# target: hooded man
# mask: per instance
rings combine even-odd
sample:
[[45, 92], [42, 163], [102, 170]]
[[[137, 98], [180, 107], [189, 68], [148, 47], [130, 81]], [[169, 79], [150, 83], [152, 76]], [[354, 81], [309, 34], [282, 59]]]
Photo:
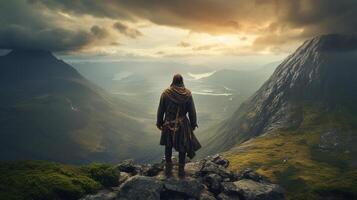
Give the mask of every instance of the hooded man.
[[184, 87], [183, 78], [180, 74], [175, 74], [171, 86], [163, 92], [161, 96], [157, 114], [157, 126], [161, 131], [160, 145], [165, 145], [165, 162], [166, 160], [165, 171], [166, 175], [170, 176], [172, 169], [172, 148], [179, 152], [179, 167], [178, 174], [181, 178], [185, 176], [185, 172], [184, 170], [186, 154], [191, 160], [195, 155], [195, 151], [202, 147], [193, 132], [197, 126], [197, 119], [195, 107], [191, 91]]

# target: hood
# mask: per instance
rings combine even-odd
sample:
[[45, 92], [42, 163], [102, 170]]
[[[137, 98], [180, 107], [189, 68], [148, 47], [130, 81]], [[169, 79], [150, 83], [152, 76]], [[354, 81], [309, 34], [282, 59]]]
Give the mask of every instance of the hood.
[[185, 87], [172, 86], [170, 87], [164, 91], [164, 95], [165, 95], [171, 99], [174, 102], [178, 104], [186, 103], [191, 95], [191, 91], [185, 88]]

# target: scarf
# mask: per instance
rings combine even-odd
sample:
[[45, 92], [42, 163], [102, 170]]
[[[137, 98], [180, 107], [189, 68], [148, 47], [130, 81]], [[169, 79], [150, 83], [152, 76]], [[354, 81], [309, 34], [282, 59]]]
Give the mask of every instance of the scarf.
[[187, 102], [191, 96], [191, 94], [190, 90], [189, 90], [182, 86], [183, 87], [175, 86], [170, 86], [169, 88], [164, 91], [164, 94], [169, 97], [172, 101], [178, 104], [182, 104]]

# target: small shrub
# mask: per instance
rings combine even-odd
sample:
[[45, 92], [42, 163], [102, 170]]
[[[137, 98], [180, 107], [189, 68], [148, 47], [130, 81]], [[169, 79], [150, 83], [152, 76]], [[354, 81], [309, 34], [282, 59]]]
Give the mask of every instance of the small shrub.
[[0, 162], [0, 199], [13, 200], [40, 200], [63, 199], [77, 199], [88, 193], [94, 193], [103, 187], [101, 183], [90, 176], [79, 167], [44, 161], [19, 161], [15, 162]]
[[94, 163], [86, 167], [85, 168], [85, 169], [89, 174], [90, 177], [101, 184], [106, 187], [113, 187], [118, 186], [119, 182], [119, 174], [118, 172], [113, 166], [105, 164]]

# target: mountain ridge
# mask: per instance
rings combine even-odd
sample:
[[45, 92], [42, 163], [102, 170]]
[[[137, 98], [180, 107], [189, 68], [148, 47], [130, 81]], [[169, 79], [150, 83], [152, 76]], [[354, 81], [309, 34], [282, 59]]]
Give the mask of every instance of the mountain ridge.
[[[234, 145], [278, 127], [285, 128], [296, 126], [301, 122], [303, 116], [296, 116], [296, 109], [301, 109], [301, 103], [304, 102], [323, 104], [328, 108], [339, 105], [349, 105], [353, 106], [353, 102], [357, 99], [357, 82], [355, 78], [357, 73], [356, 65], [357, 61], [354, 56], [355, 52], [351, 51], [356, 43], [356, 37], [349, 36], [345, 37], [341, 35], [325, 35], [308, 40], [282, 62], [277, 68], [272, 76], [263, 85], [257, 92], [241, 105], [231, 118], [222, 123], [218, 129], [229, 128], [221, 133], [222, 135], [218, 134], [208, 142], [208, 146], [217, 146], [209, 152], [227, 150]], [[342, 47], [339, 41], [343, 44], [348, 44], [347, 47]], [[346, 64], [342, 66], [336, 64], [343, 62]], [[218, 142], [216, 140], [221, 140], [220, 144], [211, 145]], [[336, 71], [337, 66], [341, 70]], [[337, 44], [336, 48], [331, 48]], [[289, 118], [289, 114], [294, 115]]]
[[[111, 96], [105, 91], [84, 78], [73, 68], [47, 51], [15, 50], [0, 58], [0, 70], [4, 73], [0, 73], [0, 90], [2, 94], [0, 101], [0, 126], [3, 131], [0, 135], [1, 139], [1, 159], [34, 159], [58, 161], [68, 163], [74, 162], [79, 163], [95, 161], [115, 162], [121, 159], [133, 157], [134, 158], [151, 159], [155, 156], [147, 155], [151, 152], [156, 155], [155, 137], [150, 136], [145, 131], [146, 127], [140, 122], [140, 118], [135, 115], [137, 111], [127, 102]], [[146, 141], [134, 140], [137, 136], [144, 137]]]

